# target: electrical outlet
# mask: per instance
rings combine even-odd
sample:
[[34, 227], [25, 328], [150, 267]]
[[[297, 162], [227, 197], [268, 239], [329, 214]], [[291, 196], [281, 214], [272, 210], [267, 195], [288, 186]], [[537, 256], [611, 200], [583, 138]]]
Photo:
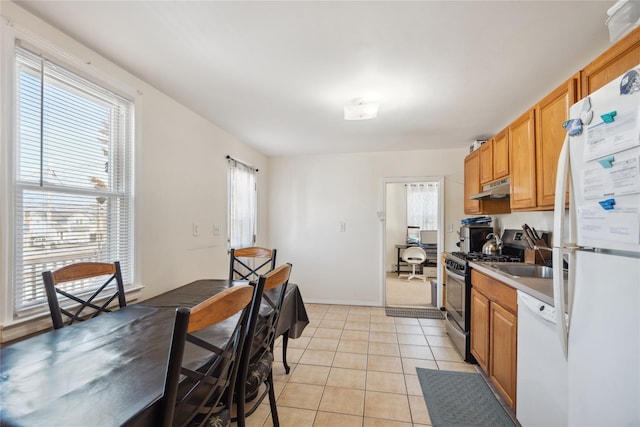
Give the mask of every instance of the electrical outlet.
[[453, 224], [448, 224], [447, 227], [447, 231], [448, 233], [452, 233], [453, 231]]
[[198, 224], [194, 223], [192, 225], [192, 231], [193, 237], [198, 237], [199, 233], [199, 228]]
[[344, 222], [340, 222], [339, 224], [339, 228], [340, 232], [346, 232], [346, 223]]
[[215, 224], [213, 226], [213, 235], [215, 236], [219, 236], [220, 234], [220, 229], [219, 225]]

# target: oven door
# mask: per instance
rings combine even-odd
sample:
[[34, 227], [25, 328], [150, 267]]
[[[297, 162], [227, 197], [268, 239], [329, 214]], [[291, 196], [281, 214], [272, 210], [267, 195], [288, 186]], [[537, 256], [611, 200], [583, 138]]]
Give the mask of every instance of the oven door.
[[465, 309], [466, 303], [466, 282], [465, 277], [447, 268], [446, 271], [446, 304], [445, 304], [448, 315], [452, 317], [463, 331], [468, 332]]
[[446, 308], [446, 329], [449, 336], [466, 362], [471, 363], [477, 363], [470, 350], [471, 346], [470, 339], [470, 313], [468, 312], [467, 301], [470, 296], [469, 284], [465, 276], [459, 274], [446, 268], [446, 300], [445, 304]]

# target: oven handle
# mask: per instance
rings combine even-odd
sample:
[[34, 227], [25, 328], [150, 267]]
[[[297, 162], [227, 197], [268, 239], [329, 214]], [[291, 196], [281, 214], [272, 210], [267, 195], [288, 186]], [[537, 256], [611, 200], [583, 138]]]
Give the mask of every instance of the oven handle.
[[447, 276], [452, 276], [453, 278], [465, 283], [465, 277], [456, 273], [453, 272], [446, 268]]

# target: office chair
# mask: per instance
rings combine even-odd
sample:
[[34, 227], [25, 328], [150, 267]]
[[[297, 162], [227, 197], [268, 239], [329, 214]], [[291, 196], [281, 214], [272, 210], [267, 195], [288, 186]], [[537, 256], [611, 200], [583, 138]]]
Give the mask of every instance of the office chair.
[[398, 277], [407, 277], [407, 282], [414, 278], [418, 278], [425, 282], [427, 278], [423, 275], [416, 274], [416, 267], [424, 263], [427, 258], [426, 252], [420, 247], [416, 246], [405, 249], [402, 255], [402, 260], [411, 265], [412, 269], [412, 274], [402, 274]]

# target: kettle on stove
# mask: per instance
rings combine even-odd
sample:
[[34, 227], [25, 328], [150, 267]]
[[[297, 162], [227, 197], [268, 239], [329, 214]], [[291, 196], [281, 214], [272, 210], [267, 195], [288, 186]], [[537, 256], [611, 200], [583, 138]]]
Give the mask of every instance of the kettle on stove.
[[490, 233], [486, 236], [487, 240], [483, 245], [482, 249], [482, 253], [486, 255], [500, 255], [502, 251], [503, 242], [496, 233]]

